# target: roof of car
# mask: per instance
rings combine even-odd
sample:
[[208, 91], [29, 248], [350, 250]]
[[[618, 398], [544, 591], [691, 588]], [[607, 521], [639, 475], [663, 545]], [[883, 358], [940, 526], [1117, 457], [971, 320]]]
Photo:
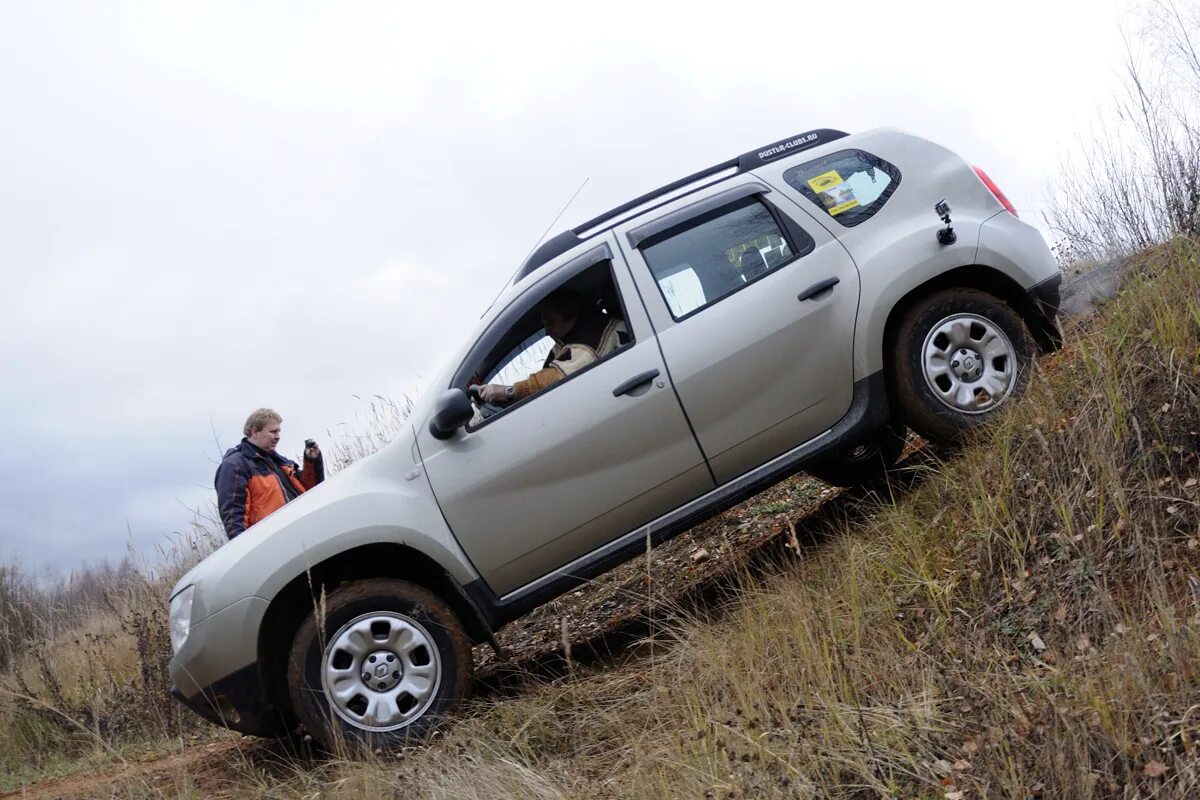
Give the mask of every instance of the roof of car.
[[[518, 270], [512, 281], [514, 285], [541, 266], [606, 229], [604, 224], [654, 200], [721, 172], [733, 170], [726, 178], [749, 171], [770, 162], [848, 136], [844, 131], [823, 128], [809, 131], [778, 141], [699, 171], [647, 193], [568, 230], [564, 231], [545, 241], [532, 252]], [[631, 216], [632, 218], [651, 211], [659, 206], [650, 206]], [[671, 201], [682, 195], [670, 197]]]

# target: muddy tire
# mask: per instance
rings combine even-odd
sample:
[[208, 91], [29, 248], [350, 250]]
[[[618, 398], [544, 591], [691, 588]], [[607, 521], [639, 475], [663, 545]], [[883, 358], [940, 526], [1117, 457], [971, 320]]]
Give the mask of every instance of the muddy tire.
[[1035, 350], [1034, 343], [1022, 319], [1002, 300], [979, 290], [958, 288], [938, 291], [916, 302], [903, 316], [896, 331], [887, 372], [901, 419], [925, 438], [944, 443], [957, 443], [969, 431], [990, 421], [1005, 403], [1022, 394], [1027, 386]]
[[328, 596], [323, 621], [314, 610], [296, 632], [288, 661], [287, 680], [290, 699], [304, 730], [328, 751], [392, 749], [421, 739], [440, 723], [472, 686], [473, 665], [471, 646], [456, 615], [437, 595], [415, 584], [398, 579], [373, 579], [344, 584]]

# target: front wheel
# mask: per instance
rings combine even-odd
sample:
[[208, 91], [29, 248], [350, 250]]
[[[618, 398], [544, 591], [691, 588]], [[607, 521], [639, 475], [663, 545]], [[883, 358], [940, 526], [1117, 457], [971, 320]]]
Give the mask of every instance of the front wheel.
[[470, 689], [473, 669], [470, 644], [455, 614], [438, 596], [411, 582], [394, 579], [372, 579], [347, 584], [330, 593], [322, 615], [319, 608], [309, 615], [295, 635], [288, 665], [287, 681], [292, 705], [305, 730], [327, 749], [335, 750], [341, 742], [351, 747], [392, 748], [420, 738], [429, 732]]
[[916, 302], [904, 315], [897, 329], [888, 374], [901, 418], [924, 437], [945, 443], [956, 443], [969, 431], [991, 420], [1005, 402], [1022, 394], [1027, 384], [1035, 346], [1024, 323], [1011, 307], [992, 295], [973, 289], [957, 288], [938, 291]]

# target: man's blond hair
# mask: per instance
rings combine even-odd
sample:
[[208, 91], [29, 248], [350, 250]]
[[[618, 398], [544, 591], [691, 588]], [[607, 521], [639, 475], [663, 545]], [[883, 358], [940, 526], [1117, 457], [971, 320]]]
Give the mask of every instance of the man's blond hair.
[[268, 408], [259, 408], [251, 413], [247, 419], [244, 426], [244, 435], [249, 436], [253, 431], [265, 429], [271, 422], [282, 423], [282, 418], [275, 410]]

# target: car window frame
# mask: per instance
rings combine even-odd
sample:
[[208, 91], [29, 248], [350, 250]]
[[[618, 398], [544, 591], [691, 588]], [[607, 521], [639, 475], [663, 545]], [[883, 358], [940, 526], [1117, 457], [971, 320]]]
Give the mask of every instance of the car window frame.
[[[671, 221], [671, 225], [637, 239], [635, 246], [669, 316], [676, 323], [682, 322], [740, 292], [766, 278], [779, 272], [813, 252], [816, 248], [815, 238], [803, 226], [766, 197], [771, 189], [760, 184], [752, 184], [754, 191], [731, 190], [729, 197], [721, 198], [726, 201], [718, 205], [703, 201], [693, 209], [694, 213], [684, 216], [677, 211], [672, 215], [682, 217]], [[731, 210], [757, 202], [765, 207], [791, 252], [791, 256], [732, 290], [678, 317], [674, 314], [644, 249], [721, 216]]]
[[[869, 151], [861, 148], [848, 148], [787, 168], [782, 175], [782, 179], [811, 203], [827, 218], [836, 221], [843, 228], [853, 228], [873, 218], [887, 203], [901, 183], [903, 175], [896, 165]], [[819, 170], [826, 169], [838, 161], [859, 153], [874, 161], [877, 169], [881, 169], [892, 181], [872, 203], [858, 208], [863, 209], [851, 217], [829, 214], [828, 210], [818, 199], [816, 193], [801, 176], [805, 172], [820, 174]]]
[[473, 426], [469, 421], [465, 427], [466, 432], [477, 431], [534, 400], [544, 396], [581, 375], [633, 347], [637, 342], [628, 313], [628, 304], [617, 278], [617, 264], [608, 245], [604, 244], [581, 255], [536, 282], [511, 302], [484, 330], [454, 373], [449, 389], [461, 389], [463, 380], [476, 373], [470, 367], [491, 350], [497, 337], [503, 336], [548, 294], [584, 272], [606, 262], [612, 286], [629, 336], [629, 341], [612, 352], [545, 388], [504, 408]]

